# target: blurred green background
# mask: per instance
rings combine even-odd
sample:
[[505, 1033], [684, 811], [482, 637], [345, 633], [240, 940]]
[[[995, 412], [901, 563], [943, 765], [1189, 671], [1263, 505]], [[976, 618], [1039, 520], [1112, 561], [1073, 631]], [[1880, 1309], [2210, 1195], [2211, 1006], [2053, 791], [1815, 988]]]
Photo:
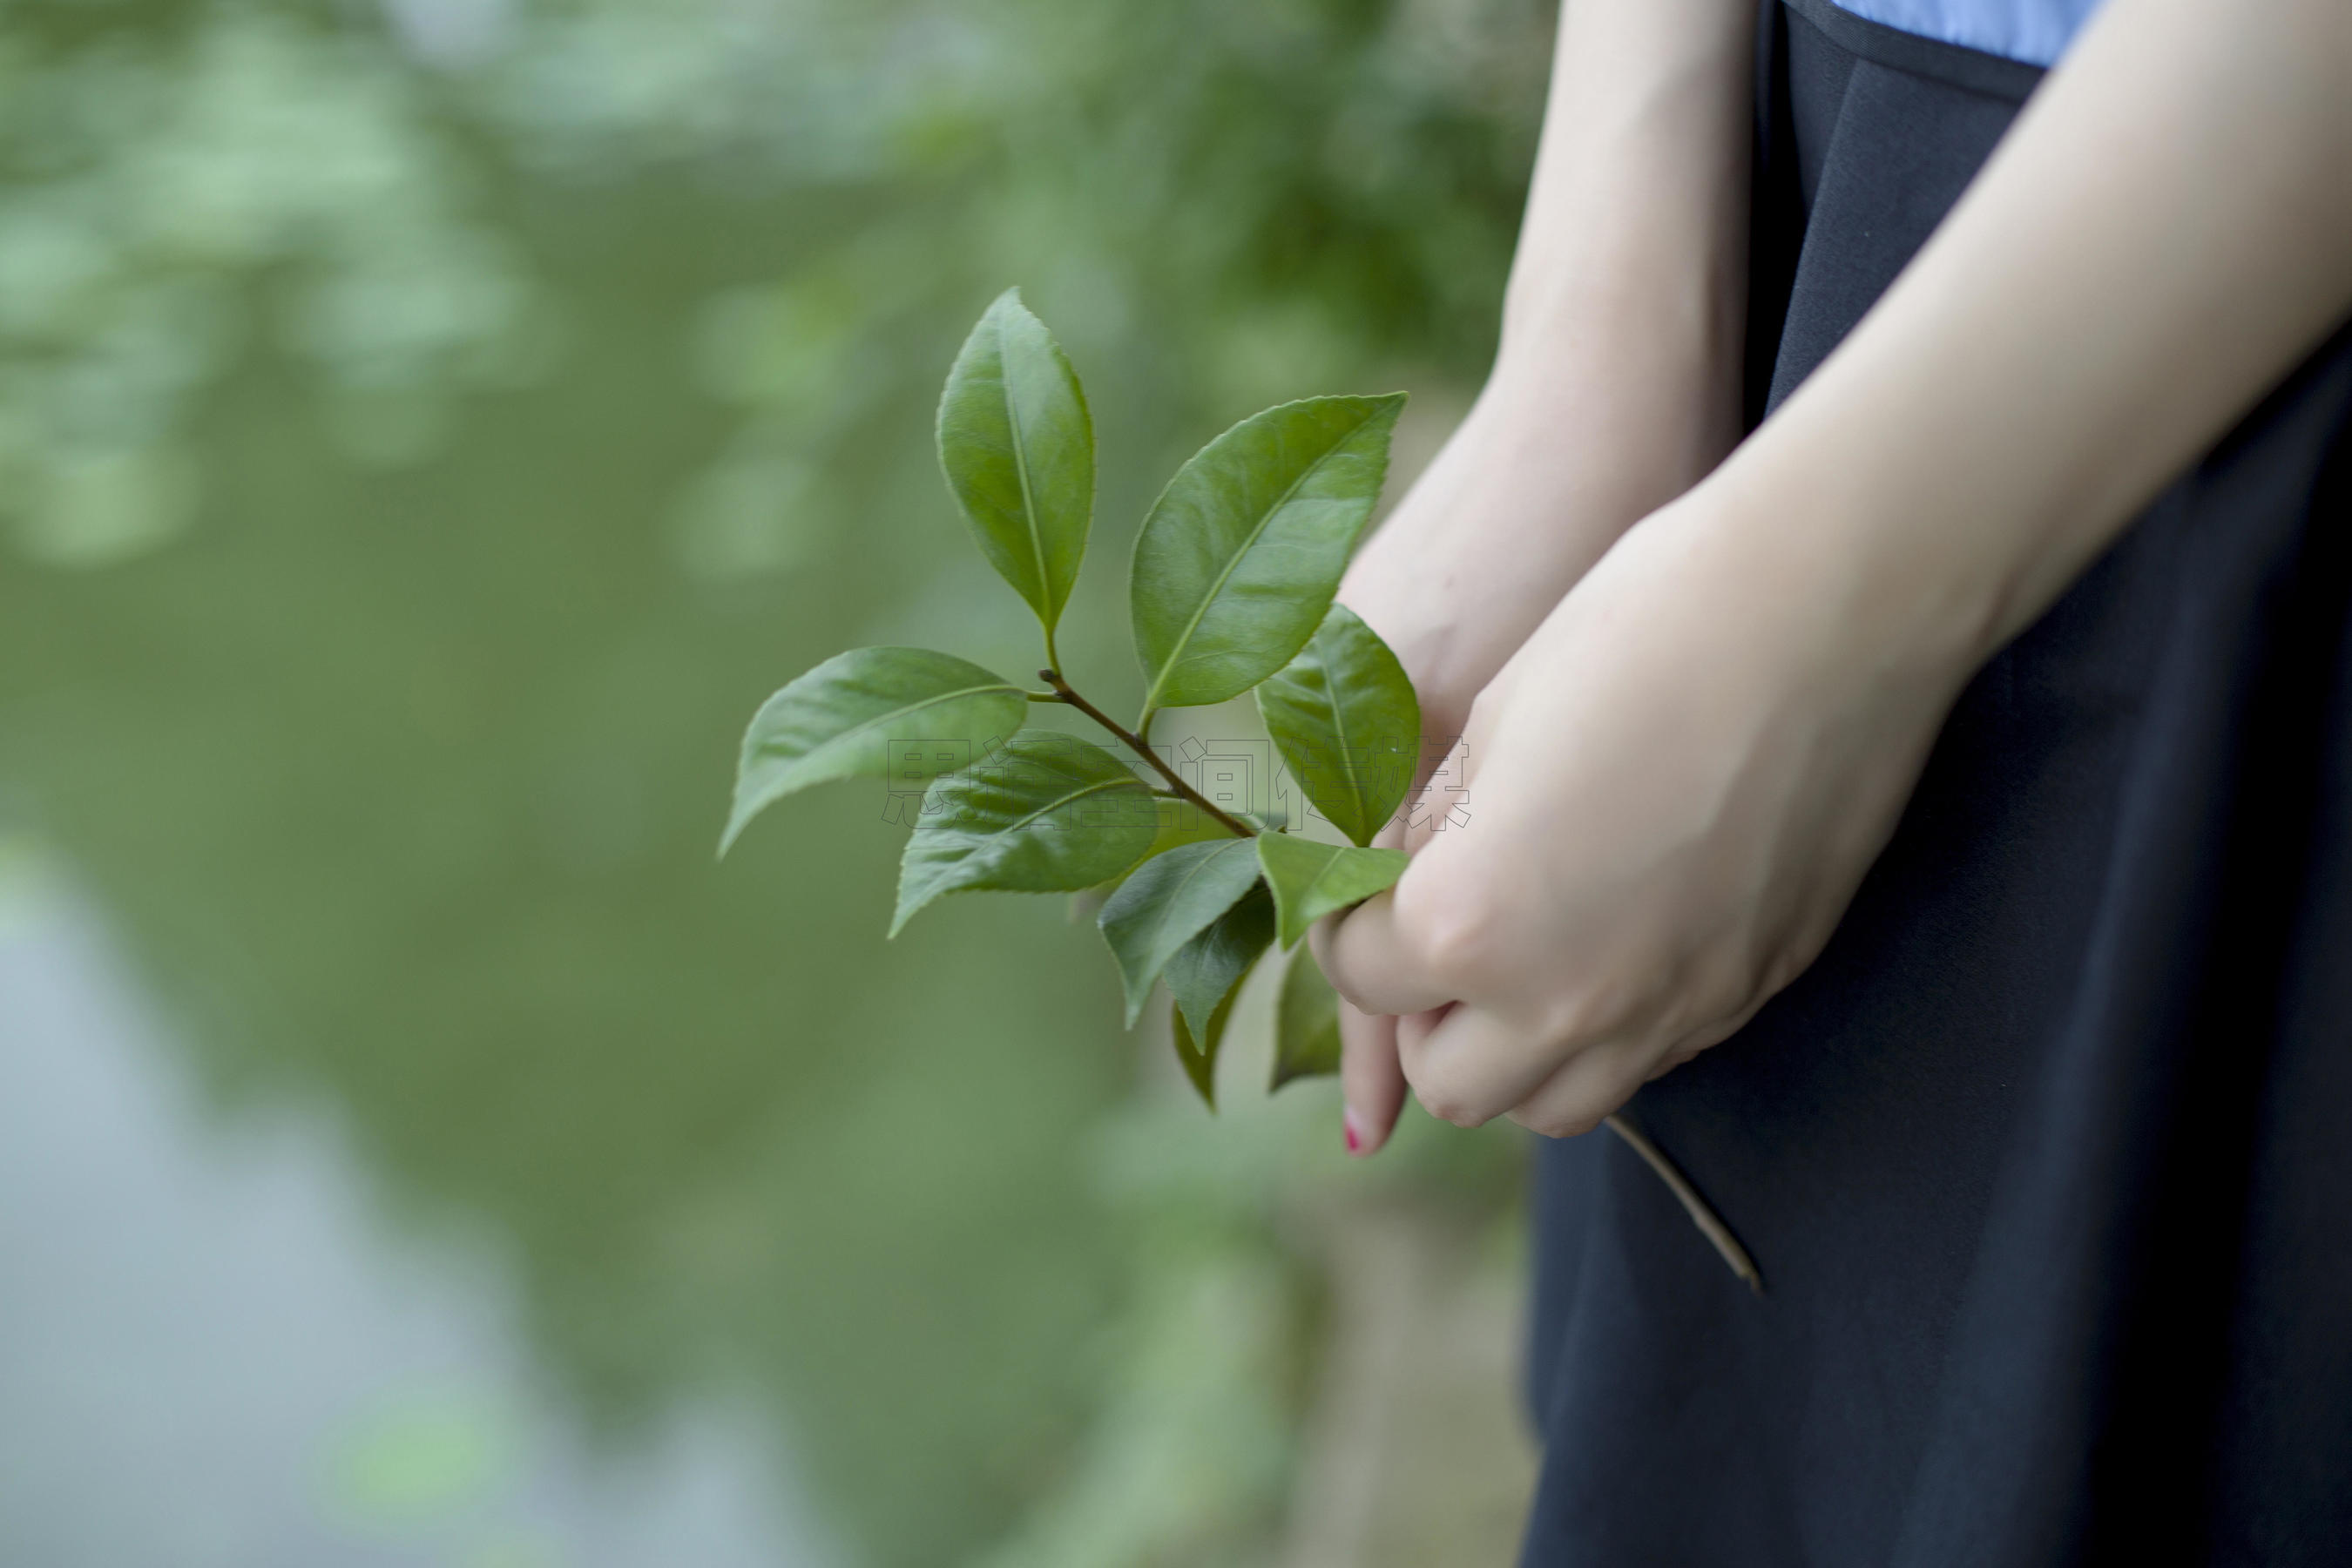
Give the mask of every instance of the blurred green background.
[[[898, 839], [875, 795], [840, 788], [770, 814], [723, 866], [711, 860], [742, 722], [771, 689], [842, 647], [913, 641], [1018, 671], [1034, 663], [1026, 613], [966, 546], [929, 447], [932, 399], [963, 330], [998, 289], [1018, 282], [1086, 376], [1104, 455], [1100, 523], [1063, 648], [1116, 704], [1137, 689], [1122, 623], [1127, 538], [1173, 464], [1234, 418], [1293, 395], [1411, 388], [1400, 467], [1426, 459], [1483, 374], [1534, 138], [1552, 17], [1537, 0], [382, 0], [59, 3], [0, 5], [0, 1562], [53, 1568], [294, 1564], [1223, 1564], [1433, 1561], [1414, 1529], [1490, 1530], [1507, 1554], [1518, 1481], [1507, 1387], [1517, 1145], [1417, 1122], [1378, 1170], [1343, 1162], [1328, 1084], [1264, 1099], [1246, 1005], [1216, 1122], [1178, 1088], [1155, 1025], [1123, 1037], [1108, 961], [1057, 900], [950, 900], [884, 944]], [[1362, 1543], [1391, 1431], [1445, 1453], [1468, 1524], [1408, 1508]], [[1246, 732], [1247, 713], [1207, 713], [1199, 734]], [[1412, 1346], [1467, 1346], [1451, 1373]]]

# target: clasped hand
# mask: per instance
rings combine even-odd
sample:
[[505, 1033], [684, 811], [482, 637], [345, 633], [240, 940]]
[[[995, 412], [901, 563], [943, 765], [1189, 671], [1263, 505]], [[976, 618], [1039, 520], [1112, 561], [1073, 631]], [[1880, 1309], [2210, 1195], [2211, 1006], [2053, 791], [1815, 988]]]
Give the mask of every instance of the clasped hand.
[[1650, 1080], [1730, 1035], [1817, 956], [1894, 826], [1965, 668], [1887, 646], [1885, 616], [1840, 600], [1862, 591], [1828, 561], [1776, 546], [1778, 531], [1740, 517], [1706, 485], [1638, 525], [1566, 595], [1475, 700], [1465, 738], [1465, 822], [1439, 804], [1414, 814], [1413, 863], [1396, 887], [1316, 932], [1317, 951], [1338, 990], [1359, 1010], [1398, 1017], [1394, 1028], [1350, 1028], [1346, 1043], [1351, 1141], [1383, 1142], [1398, 1101], [1358, 1088], [1402, 1077], [1431, 1113], [1467, 1127], [1504, 1115], [1549, 1136], [1586, 1132]]

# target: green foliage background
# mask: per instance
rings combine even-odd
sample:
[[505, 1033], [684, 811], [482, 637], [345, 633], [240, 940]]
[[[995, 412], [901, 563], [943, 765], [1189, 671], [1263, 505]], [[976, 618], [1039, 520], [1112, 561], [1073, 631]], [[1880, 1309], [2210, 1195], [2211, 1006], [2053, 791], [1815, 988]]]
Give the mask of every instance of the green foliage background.
[[[1086, 374], [1104, 458], [1097, 553], [1061, 633], [1073, 666], [1128, 671], [1118, 563], [1160, 476], [1233, 418], [1292, 395], [1412, 386], [1423, 449], [1482, 372], [1531, 151], [1549, 16], [1522, 0], [874, 0], [159, 5], [131, 1], [0, 11], [0, 794], [14, 825], [68, 858], [129, 937], [221, 1112], [285, 1098], [332, 1106], [397, 1214], [495, 1230], [519, 1259], [534, 1337], [569, 1399], [617, 1433], [690, 1387], [751, 1388], [787, 1427], [842, 1535], [872, 1564], [938, 1564], [992, 1540], [1019, 1562], [1234, 1562], [1276, 1504], [1308, 1292], [1266, 1222], [1283, 1182], [1224, 1180], [1310, 1160], [1202, 1131], [1190, 1108], [1155, 1181], [1118, 1176], [1157, 1127], [1095, 938], [1048, 907], [939, 907], [885, 948], [898, 833], [850, 791], [796, 804], [814, 825], [709, 858], [742, 716], [781, 681], [844, 646], [909, 641], [1031, 668], [1028, 616], [961, 543], [929, 450], [931, 399], [965, 324], [1016, 279]], [[1227, 1457], [1146, 1540], [1104, 1544], [1117, 1447]], [[1225, 1304], [1223, 1374], [1172, 1340], [1209, 1321], [1165, 1307], [1192, 1289]], [[1264, 1429], [1185, 1448], [1185, 1420]]]

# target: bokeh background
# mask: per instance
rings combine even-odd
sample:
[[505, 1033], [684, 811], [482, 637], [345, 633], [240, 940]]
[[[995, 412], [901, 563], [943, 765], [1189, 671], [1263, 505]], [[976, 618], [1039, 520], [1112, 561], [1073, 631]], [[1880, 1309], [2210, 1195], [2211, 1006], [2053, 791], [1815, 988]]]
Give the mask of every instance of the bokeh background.
[[[1059, 900], [950, 900], [884, 943], [899, 830], [858, 790], [804, 796], [713, 863], [740, 726], [771, 689], [842, 647], [913, 641], [1016, 671], [1035, 663], [1026, 613], [967, 547], [929, 447], [936, 388], [969, 321], [1012, 283], [1063, 337], [1090, 389], [1103, 460], [1100, 521], [1064, 652], [1117, 705], [1137, 692], [1122, 623], [1127, 540], [1167, 471], [1226, 423], [1288, 396], [1410, 388], [1399, 468], [1426, 460], [1483, 374], [1533, 144], [1552, 16], [1533, 0], [9, 0], [0, 30], [0, 1563], [27, 1568], [331, 1568], [335, 1565], [1328, 1568], [1507, 1561], [1528, 1472], [1513, 1399], [1519, 1145], [1410, 1119], [1396, 1151], [1365, 1168], [1342, 1159], [1330, 1084], [1264, 1094], [1265, 986], [1243, 1005], [1213, 1121], [1173, 1073], [1161, 1019], [1123, 1035], [1109, 962]], [[1172, 715], [1211, 739], [1251, 732], [1247, 711]]]

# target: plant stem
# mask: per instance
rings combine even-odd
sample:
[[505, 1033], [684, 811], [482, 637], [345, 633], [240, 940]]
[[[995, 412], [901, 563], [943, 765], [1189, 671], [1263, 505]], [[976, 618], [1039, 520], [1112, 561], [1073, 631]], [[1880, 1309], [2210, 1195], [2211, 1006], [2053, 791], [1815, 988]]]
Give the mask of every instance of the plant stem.
[[1031, 692], [1032, 700], [1060, 700], [1081, 710], [1125, 743], [1164, 778], [1178, 795], [1198, 807], [1238, 837], [1255, 837], [1257, 831], [1218, 807], [1192, 788], [1139, 734], [1125, 728], [1071, 688], [1056, 670], [1045, 668], [1037, 674], [1055, 689], [1052, 697]]
[[1759, 1297], [1764, 1293], [1759, 1271], [1734, 1235], [1666, 1156], [1648, 1138], [1619, 1114], [1610, 1114], [1603, 1123], [1624, 1142], [1660, 1176], [1684, 1206], [1687, 1214], [1729, 1267]]

